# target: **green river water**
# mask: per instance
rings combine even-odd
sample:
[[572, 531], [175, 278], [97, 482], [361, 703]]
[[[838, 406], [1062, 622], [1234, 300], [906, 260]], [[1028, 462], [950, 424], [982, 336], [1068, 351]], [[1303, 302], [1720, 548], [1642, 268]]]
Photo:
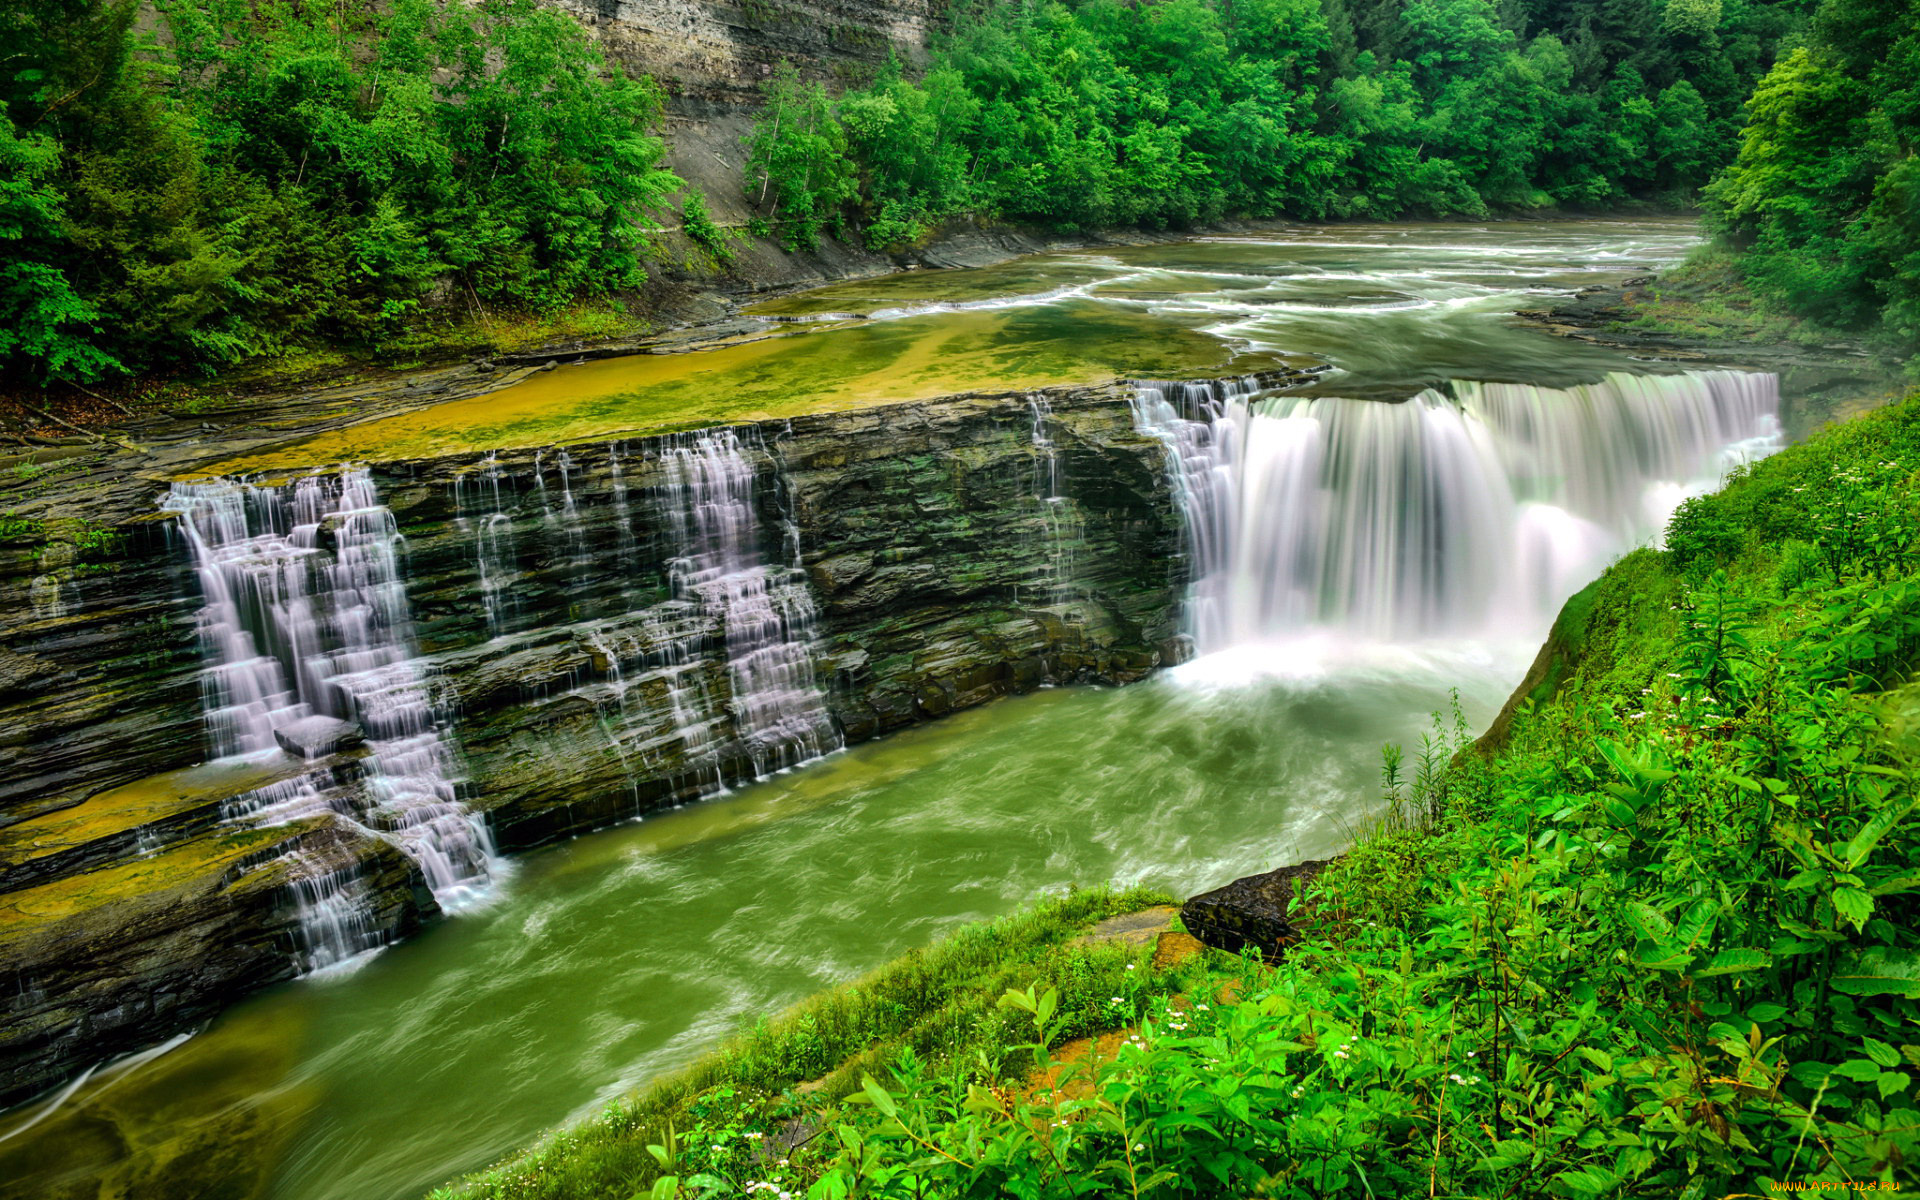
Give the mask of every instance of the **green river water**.
[[[0, 1116], [0, 1197], [259, 1197], [274, 1200], [401, 1200], [490, 1161], [709, 1049], [753, 1019], [930, 941], [962, 922], [1006, 914], [1041, 892], [1074, 884], [1149, 883], [1184, 895], [1257, 870], [1337, 851], [1371, 811], [1383, 741], [1413, 744], [1457, 686], [1470, 722], [1483, 726], [1524, 670], [1541, 630], [1526, 629], [1501, 645], [1423, 640], [1308, 642], [1259, 672], [1227, 653], [1126, 689], [1062, 688], [1004, 701], [864, 745], [720, 798], [520, 857], [488, 903], [333, 976], [290, 983], [244, 1001], [188, 1040], [99, 1072], [65, 1097]], [[1147, 338], [1158, 327], [1207, 342], [1210, 367], [1278, 354], [1335, 363], [1350, 390], [1395, 390], [1458, 375], [1560, 382], [1623, 366], [1617, 356], [1512, 327], [1504, 315], [1552, 294], [1665, 265], [1692, 244], [1690, 225], [1611, 223], [1504, 227], [1406, 226], [1335, 229], [1035, 259], [976, 273], [925, 273], [848, 285], [772, 302], [779, 315], [852, 314], [762, 345], [803, 347], [815, 380], [828, 338], [960, 328], [991, 311], [1006, 332], [1029, 318], [1056, 332], [1093, 309]], [[601, 391], [558, 414], [504, 394], [411, 414], [404, 429], [346, 431], [288, 455], [288, 463], [361, 450], [483, 448], [564, 428], [578, 437], [646, 426], [647, 388], [599, 363]], [[1188, 346], [1163, 340], [1152, 355], [1114, 347], [1090, 372], [1125, 373], [1133, 360]], [[1057, 339], [1035, 361], [999, 364], [1022, 379], [1057, 373]], [[498, 439], [489, 417], [537, 410], [541, 420]], [[779, 382], [782, 354], [760, 350], [750, 368]]]

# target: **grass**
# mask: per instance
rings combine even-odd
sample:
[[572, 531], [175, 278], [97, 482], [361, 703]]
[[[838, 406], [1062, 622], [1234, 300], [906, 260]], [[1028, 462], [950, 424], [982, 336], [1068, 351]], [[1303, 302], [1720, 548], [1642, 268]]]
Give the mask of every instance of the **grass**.
[[1847, 334], [1765, 306], [1750, 291], [1739, 274], [1735, 256], [1723, 247], [1709, 244], [1643, 291], [1629, 292], [1626, 301], [1636, 315], [1630, 320], [1611, 323], [1610, 330], [1719, 341], [1754, 343], [1791, 343], [1812, 348], [1856, 339]]
[[[1116, 943], [1075, 941], [1100, 919], [1178, 901], [1156, 890], [1100, 888], [1050, 897], [1011, 917], [964, 927], [946, 939], [760, 1023], [726, 1046], [682, 1071], [503, 1162], [433, 1193], [435, 1200], [550, 1200], [640, 1195], [668, 1170], [652, 1146], [671, 1157], [678, 1175], [735, 1175], [765, 1157], [763, 1174], [773, 1170], [772, 1152], [819, 1128], [820, 1114], [861, 1089], [864, 1076], [887, 1073], [903, 1059], [943, 1064], [970, 1062], [1018, 1042], [1021, 1021], [1000, 1003], [1010, 989], [1052, 988], [1059, 997], [1059, 1037], [1093, 1035], [1135, 1021], [1155, 998], [1173, 994], [1200, 977], [1198, 964], [1156, 971], [1141, 955]], [[1014, 1055], [1004, 1067], [1017, 1075], [1033, 1067], [1033, 1059]], [[697, 1127], [699, 1138], [680, 1137]]]

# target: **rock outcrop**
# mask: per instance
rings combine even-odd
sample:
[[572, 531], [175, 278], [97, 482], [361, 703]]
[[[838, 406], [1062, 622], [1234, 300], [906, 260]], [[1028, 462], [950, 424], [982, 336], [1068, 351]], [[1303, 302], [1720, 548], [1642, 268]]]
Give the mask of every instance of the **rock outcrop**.
[[1283, 953], [1286, 946], [1298, 939], [1303, 924], [1302, 915], [1291, 910], [1294, 902], [1330, 860], [1311, 860], [1261, 874], [1240, 878], [1224, 886], [1186, 900], [1180, 915], [1189, 933], [1208, 946], [1237, 953], [1249, 947], [1256, 949], [1270, 962]]
[[[0, 527], [0, 735], [10, 763], [0, 789], [0, 1102], [26, 1097], [102, 1057], [154, 1042], [310, 962], [301, 906], [350, 882], [359, 926], [377, 942], [405, 936], [438, 910], [417, 869], [392, 839], [335, 814], [368, 811], [363, 798], [284, 824], [249, 816], [288, 786], [327, 796], [366, 787], [368, 752], [352, 724], [320, 721], [282, 728], [284, 753], [271, 762], [208, 765], [196, 623], [202, 600], [187, 542], [155, 508], [164, 479], [99, 479]], [[1135, 681], [1185, 653], [1174, 624], [1187, 567], [1161, 443], [1135, 431], [1126, 384], [972, 396], [820, 414], [730, 431], [749, 470], [757, 551], [770, 582], [811, 606], [806, 654], [831, 737], [849, 743], [1048, 683]], [[768, 734], [748, 727], [724, 612], [689, 600], [675, 573], [686, 570], [687, 493], [670, 465], [699, 435], [372, 464], [372, 477], [405, 542], [403, 571], [421, 668], [458, 766], [462, 801], [484, 814], [501, 849], [523, 848], [699, 797], [765, 769]]]

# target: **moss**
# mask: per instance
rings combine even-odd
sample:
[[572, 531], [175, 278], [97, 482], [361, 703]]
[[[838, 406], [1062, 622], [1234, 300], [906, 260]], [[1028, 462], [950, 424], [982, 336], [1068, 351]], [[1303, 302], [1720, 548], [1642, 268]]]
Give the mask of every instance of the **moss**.
[[[346, 427], [273, 451], [209, 466], [212, 474], [274, 472], [346, 461], [389, 461], [681, 431], [975, 392], [1008, 393], [1059, 384], [1092, 384], [1124, 377], [1179, 377], [1273, 366], [1265, 356], [1242, 357], [1218, 338], [1145, 314], [1081, 301], [1040, 308], [942, 313], [833, 328], [799, 327], [793, 332], [694, 352], [632, 355], [562, 367], [492, 393]], [[912, 469], [932, 469], [936, 487], [949, 487], [954, 464], [923, 458]]]

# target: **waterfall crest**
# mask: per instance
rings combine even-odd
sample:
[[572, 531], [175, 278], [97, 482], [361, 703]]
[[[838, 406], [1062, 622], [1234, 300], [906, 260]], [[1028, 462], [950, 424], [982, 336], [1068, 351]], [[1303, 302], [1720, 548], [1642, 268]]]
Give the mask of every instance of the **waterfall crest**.
[[[327, 810], [386, 838], [414, 860], [443, 907], [457, 907], [486, 885], [492, 872], [493, 846], [482, 819], [457, 798], [453, 767], [415, 650], [410, 608], [400, 567], [401, 536], [366, 470], [352, 469], [279, 487], [258, 487], [225, 480], [176, 483], [165, 500], [190, 546], [203, 601], [197, 622], [204, 655], [203, 702], [214, 757], [264, 756], [297, 747], [303, 734], [356, 727], [366, 742], [360, 793], [295, 781], [241, 797], [228, 816], [283, 821]], [[299, 896], [318, 966], [358, 949], [337, 945], [328, 930], [353, 930], [358, 919], [342, 912], [341, 887], [317, 883]]]
[[1777, 378], [1762, 373], [1713, 371], [1661, 376], [1610, 375], [1599, 383], [1566, 389], [1459, 382], [1453, 399], [1430, 389], [1403, 403], [1281, 396], [1259, 399], [1251, 382], [1139, 385], [1134, 401], [1136, 426], [1166, 446], [1170, 479], [1185, 520], [1190, 576], [1184, 630], [1200, 653], [1327, 630], [1369, 638], [1401, 640], [1432, 636], [1537, 637], [1564, 600], [1620, 553], [1659, 535], [1680, 500], [1716, 487], [1732, 467], [1779, 447]]

